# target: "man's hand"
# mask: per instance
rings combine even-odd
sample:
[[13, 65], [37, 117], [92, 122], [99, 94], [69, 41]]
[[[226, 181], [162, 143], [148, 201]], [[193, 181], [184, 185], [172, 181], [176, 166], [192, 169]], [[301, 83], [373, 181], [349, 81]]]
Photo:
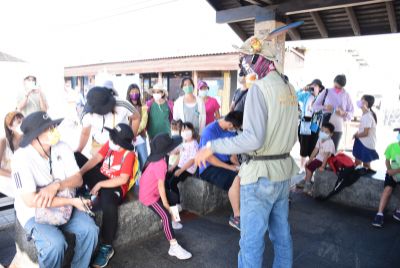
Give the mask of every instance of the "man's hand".
[[99, 182], [91, 189], [90, 193], [91, 195], [95, 195], [97, 196], [99, 191], [102, 187], [101, 182]]
[[210, 148], [201, 148], [197, 153], [195, 157], [195, 164], [199, 167], [201, 166], [205, 167], [208, 158], [214, 154]]
[[54, 197], [55, 197], [57, 193], [60, 188], [60, 184], [59, 182], [55, 182], [41, 189], [40, 190], [35, 197], [34, 200], [35, 203], [37, 208], [43, 208], [50, 207]]
[[324, 171], [324, 169], [325, 168], [321, 167], [320, 166], [319, 171], [323, 172], [321, 171]]
[[183, 172], [183, 169], [179, 168], [181, 169], [176, 170], [174, 174], [175, 177], [179, 177]]

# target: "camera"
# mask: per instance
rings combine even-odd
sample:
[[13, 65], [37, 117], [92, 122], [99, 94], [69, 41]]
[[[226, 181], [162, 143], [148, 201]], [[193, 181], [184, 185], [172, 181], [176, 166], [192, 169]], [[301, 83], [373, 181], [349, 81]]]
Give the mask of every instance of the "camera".
[[314, 92], [314, 87], [308, 87], [307, 90], [309, 92]]

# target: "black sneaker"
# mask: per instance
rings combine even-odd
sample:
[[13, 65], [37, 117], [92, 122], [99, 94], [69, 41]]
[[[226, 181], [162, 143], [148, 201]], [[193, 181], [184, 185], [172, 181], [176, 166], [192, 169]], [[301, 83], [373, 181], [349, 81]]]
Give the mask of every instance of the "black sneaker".
[[393, 218], [398, 221], [400, 221], [400, 209], [396, 209], [396, 210], [393, 215]]
[[372, 223], [372, 226], [379, 228], [382, 228], [383, 226], [384, 221], [384, 217], [383, 215], [379, 215], [377, 213]]

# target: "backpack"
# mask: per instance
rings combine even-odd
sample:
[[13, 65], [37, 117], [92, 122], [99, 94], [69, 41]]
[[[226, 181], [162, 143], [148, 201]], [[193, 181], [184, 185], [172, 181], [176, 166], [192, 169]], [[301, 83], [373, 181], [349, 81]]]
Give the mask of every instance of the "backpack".
[[[138, 153], [134, 152], [135, 156], [131, 175], [128, 182], [128, 187], [127, 191], [129, 191], [135, 184], [138, 179], [141, 175], [139, 163], [137, 154]], [[122, 159], [121, 163], [123, 163], [124, 162], [126, 157], [130, 151], [126, 150]]]
[[333, 156], [328, 159], [328, 163], [329, 165], [336, 174], [338, 174], [338, 171], [343, 168], [350, 168], [355, 167], [355, 165], [351, 157], [343, 153], [339, 153], [334, 156]]
[[362, 169], [355, 169], [355, 165], [353, 161], [350, 157], [343, 153], [338, 153], [337, 155], [333, 156], [328, 159], [328, 163], [329, 165], [337, 175], [338, 178], [333, 189], [327, 196], [324, 197], [320, 196], [316, 198], [324, 201], [335, 195], [341, 191], [345, 188], [355, 183], [361, 176], [366, 174], [366, 170]]
[[[130, 175], [127, 185], [128, 183], [128, 187], [127, 191], [129, 191], [135, 184], [137, 180], [141, 175], [137, 153], [136, 152], [132, 152], [135, 154], [134, 161], [132, 169], [131, 176]], [[132, 151], [126, 150], [125, 151], [121, 161], [121, 167], [123, 163], [124, 163], [125, 159], [129, 153]], [[111, 152], [111, 150], [110, 149], [107, 153], [108, 156]]]

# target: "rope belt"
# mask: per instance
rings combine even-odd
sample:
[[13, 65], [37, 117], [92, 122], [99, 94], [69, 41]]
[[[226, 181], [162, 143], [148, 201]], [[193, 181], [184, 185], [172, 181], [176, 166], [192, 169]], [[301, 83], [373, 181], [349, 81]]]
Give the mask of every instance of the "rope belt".
[[247, 164], [251, 161], [257, 161], [274, 160], [287, 159], [290, 155], [290, 153], [283, 153], [285, 154], [275, 155], [266, 155], [262, 156], [254, 155], [251, 156], [246, 154], [242, 154], [242, 161], [246, 163]]

